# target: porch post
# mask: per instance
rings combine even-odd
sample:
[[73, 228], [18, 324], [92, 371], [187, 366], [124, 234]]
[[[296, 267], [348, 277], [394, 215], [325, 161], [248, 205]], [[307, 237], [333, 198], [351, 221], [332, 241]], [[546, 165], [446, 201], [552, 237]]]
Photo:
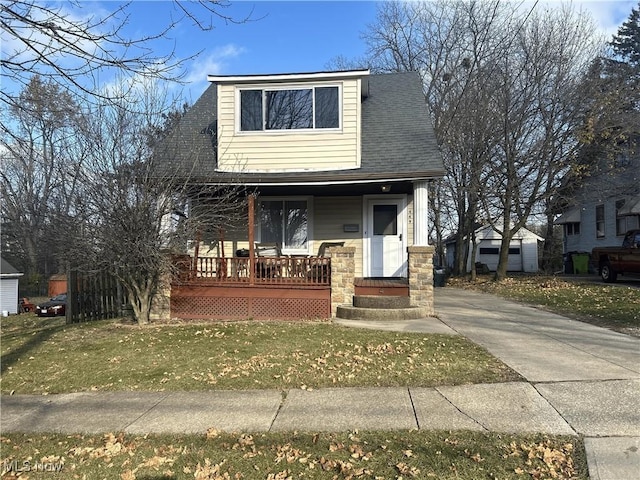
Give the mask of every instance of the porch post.
[[255, 196], [251, 193], [248, 198], [248, 230], [249, 252], [249, 284], [254, 286], [255, 280], [255, 231], [254, 233], [255, 219], [254, 217], [255, 213]]
[[435, 248], [431, 246], [408, 246], [409, 266], [409, 290], [411, 305], [426, 308], [428, 316], [433, 316], [435, 312], [434, 306], [433, 267], [433, 256]]
[[354, 281], [355, 271], [355, 247], [331, 247], [327, 250], [331, 258], [331, 313], [332, 317], [336, 317], [337, 305], [352, 304], [355, 291]]
[[414, 225], [414, 246], [425, 246], [429, 245], [428, 232], [428, 181], [415, 181], [413, 185]]

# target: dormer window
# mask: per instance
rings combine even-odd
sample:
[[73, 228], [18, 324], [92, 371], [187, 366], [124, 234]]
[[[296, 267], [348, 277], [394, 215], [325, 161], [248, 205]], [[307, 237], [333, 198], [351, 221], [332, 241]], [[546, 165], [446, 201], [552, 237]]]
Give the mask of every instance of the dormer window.
[[294, 88], [246, 89], [240, 90], [240, 131], [244, 132], [288, 130], [333, 129], [340, 129], [340, 109], [339, 86], [319, 86], [310, 88]]

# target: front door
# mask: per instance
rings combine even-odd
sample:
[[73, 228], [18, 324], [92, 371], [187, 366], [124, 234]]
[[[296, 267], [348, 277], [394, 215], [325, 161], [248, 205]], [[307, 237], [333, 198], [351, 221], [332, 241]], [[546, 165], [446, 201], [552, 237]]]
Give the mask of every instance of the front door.
[[367, 205], [367, 218], [365, 235], [368, 246], [368, 260], [364, 259], [369, 265], [368, 277], [406, 277], [406, 250], [405, 246], [406, 236], [404, 216], [405, 212], [405, 203], [403, 198], [368, 199]]

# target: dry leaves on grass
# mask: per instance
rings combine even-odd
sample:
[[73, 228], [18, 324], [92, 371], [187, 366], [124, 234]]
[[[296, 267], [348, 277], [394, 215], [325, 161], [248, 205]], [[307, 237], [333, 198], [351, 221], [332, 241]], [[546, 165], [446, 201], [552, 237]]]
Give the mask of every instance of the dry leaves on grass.
[[[118, 478], [122, 480], [139, 480], [151, 478], [179, 478], [201, 480], [235, 480], [241, 478], [279, 479], [316, 478], [355, 480], [362, 478], [475, 478], [500, 478], [567, 479], [584, 478], [581, 467], [574, 467], [572, 438], [556, 438], [488, 435], [466, 432], [451, 432], [445, 437], [433, 432], [365, 432], [304, 434], [300, 433], [274, 434], [225, 433], [212, 428], [205, 434], [197, 436], [128, 436], [110, 433], [103, 436], [77, 435], [32, 435], [16, 434], [1, 438], [4, 452], [12, 452], [10, 459], [37, 458], [53, 462], [64, 462], [64, 478]], [[8, 474], [2, 478], [15, 478]], [[50, 452], [45, 457], [40, 452]]]
[[524, 457], [525, 467], [517, 467], [514, 472], [519, 475], [528, 475], [534, 479], [550, 478], [559, 479], [574, 478], [576, 474], [574, 463], [572, 455], [573, 451], [573, 446], [570, 442], [565, 444], [560, 448], [554, 448], [549, 440], [533, 444], [519, 444], [512, 442], [508, 447], [508, 452], [505, 457], [509, 456]]

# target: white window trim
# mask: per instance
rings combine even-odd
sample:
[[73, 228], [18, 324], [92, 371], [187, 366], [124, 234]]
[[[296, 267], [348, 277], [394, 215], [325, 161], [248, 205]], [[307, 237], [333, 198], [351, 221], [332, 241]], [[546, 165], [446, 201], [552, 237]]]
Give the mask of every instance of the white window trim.
[[313, 250], [313, 196], [261, 196], [257, 198], [256, 205], [257, 209], [256, 216], [257, 223], [256, 242], [261, 242], [261, 214], [260, 210], [262, 201], [306, 201], [307, 205], [307, 248], [290, 248], [282, 247], [282, 255], [309, 255]]
[[[330, 83], [296, 84], [285, 84], [276, 86], [260, 84], [256, 85], [243, 85], [235, 88], [235, 133], [242, 136], [251, 135], [268, 135], [317, 134], [341, 132], [343, 128], [343, 84], [332, 82]], [[321, 88], [324, 87], [338, 87], [338, 119], [339, 127], [333, 128], [288, 129], [270, 130], [265, 129], [246, 131], [241, 130], [241, 91], [248, 90], [276, 91], [285, 90], [314, 90], [313, 95], [313, 115], [315, 124], [315, 88]], [[263, 122], [265, 117], [265, 109], [266, 107], [263, 101]]]

